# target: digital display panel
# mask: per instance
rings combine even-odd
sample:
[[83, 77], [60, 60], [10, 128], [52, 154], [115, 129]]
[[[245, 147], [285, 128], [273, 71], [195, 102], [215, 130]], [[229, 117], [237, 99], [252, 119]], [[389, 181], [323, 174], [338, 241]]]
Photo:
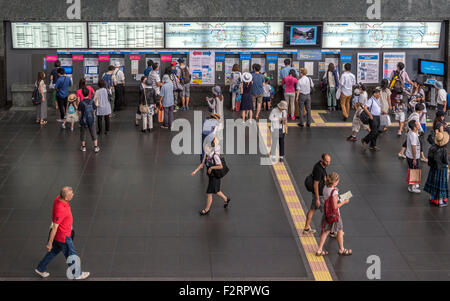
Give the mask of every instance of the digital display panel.
[[317, 44], [317, 40], [318, 28], [317, 26], [292, 26], [291, 28], [290, 39], [290, 45], [315, 45]]
[[323, 38], [322, 47], [325, 48], [439, 48], [440, 40], [441, 26], [441, 22], [406, 22], [402, 23], [398, 22], [325, 22], [323, 28]]
[[217, 48], [221, 49], [240, 48], [283, 48], [283, 22], [197, 22], [193, 23], [179, 22], [168, 22], [166, 25], [166, 48]]
[[419, 73], [440, 76], [444, 76], [446, 67], [445, 62], [439, 61], [433, 61], [429, 60], [419, 59]]
[[164, 23], [160, 22], [88, 22], [89, 32], [89, 40], [90, 48], [114, 48], [136, 48], [143, 49], [164, 48]]
[[87, 28], [86, 23], [82, 22], [24, 22], [22, 23], [16, 22], [11, 23], [13, 49], [56, 49], [58, 48], [79, 49], [88, 47], [87, 38]]

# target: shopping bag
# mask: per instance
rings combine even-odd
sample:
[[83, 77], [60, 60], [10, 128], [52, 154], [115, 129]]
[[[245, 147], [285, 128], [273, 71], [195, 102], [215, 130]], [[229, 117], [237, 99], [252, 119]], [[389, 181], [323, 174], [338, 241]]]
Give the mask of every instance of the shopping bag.
[[391, 125], [391, 121], [389, 115], [381, 115], [380, 120], [380, 125], [383, 127], [390, 127]]
[[421, 170], [419, 169], [409, 169], [408, 171], [407, 180], [407, 184], [412, 185], [421, 184]]
[[162, 105], [160, 105], [160, 108], [158, 114], [158, 121], [159, 123], [163, 123], [164, 119], [164, 113]]
[[240, 110], [241, 101], [236, 101], [235, 107], [236, 106], [235, 108], [238, 113]]

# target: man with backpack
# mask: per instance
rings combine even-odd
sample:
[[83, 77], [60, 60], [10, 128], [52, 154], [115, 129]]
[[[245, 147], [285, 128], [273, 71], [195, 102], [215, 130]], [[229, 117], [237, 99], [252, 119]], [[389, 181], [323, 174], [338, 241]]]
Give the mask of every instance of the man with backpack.
[[79, 149], [83, 152], [86, 152], [86, 131], [89, 131], [94, 144], [94, 150], [96, 154], [101, 150], [98, 146], [98, 140], [95, 128], [95, 111], [97, 108], [93, 100], [88, 98], [89, 94], [89, 90], [87, 88], [83, 88], [82, 92], [84, 97], [85, 97], [84, 101], [80, 102], [78, 109], [80, 117], [79, 119], [81, 127], [80, 130], [81, 148]]
[[114, 79], [114, 75], [115, 67], [111, 65], [110, 65], [107, 72], [103, 74], [102, 78], [106, 83], [106, 88], [108, 92], [109, 96], [109, 100], [111, 105], [111, 110], [114, 111], [114, 107], [116, 106], [114, 104], [115, 98]]
[[177, 69], [177, 76], [179, 79], [183, 87], [183, 89], [181, 92], [182, 102], [182, 106], [181, 111], [185, 111], [189, 110], [190, 92], [191, 75], [189, 69], [185, 64], [185, 62], [183, 58], [178, 59], [179, 66]]
[[331, 164], [331, 156], [328, 154], [323, 154], [320, 161], [314, 165], [312, 175], [308, 176], [305, 182], [305, 185], [308, 191], [312, 193], [312, 200], [310, 208], [307, 214], [307, 217], [303, 234], [312, 234], [316, 233], [316, 230], [312, 229], [310, 225], [315, 211], [321, 208], [323, 201], [321, 197], [323, 194], [323, 189], [325, 185], [325, 180], [327, 176], [326, 168]]
[[397, 70], [394, 70], [391, 75], [390, 81], [391, 83], [391, 87], [389, 88], [393, 89], [396, 82], [400, 82], [401, 87], [405, 90], [405, 83], [410, 83], [408, 84], [413, 85], [413, 83], [410, 79], [408, 73], [403, 69], [405, 69], [405, 65], [402, 61], [397, 64]]

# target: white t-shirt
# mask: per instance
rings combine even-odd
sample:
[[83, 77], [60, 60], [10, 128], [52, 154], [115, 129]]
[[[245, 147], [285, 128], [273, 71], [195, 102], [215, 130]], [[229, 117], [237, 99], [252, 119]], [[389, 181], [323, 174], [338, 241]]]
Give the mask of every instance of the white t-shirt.
[[447, 92], [443, 89], [439, 89], [437, 96], [436, 102], [438, 103], [436, 104], [444, 105], [447, 99]]
[[350, 72], [344, 72], [341, 77], [340, 81], [341, 89], [342, 93], [346, 96], [351, 96], [353, 92], [353, 86], [357, 85], [356, 84], [356, 79], [354, 75]]
[[421, 119], [420, 118], [420, 123], [422, 124], [426, 124], [427, 122], [427, 111], [425, 103], [422, 103], [423, 107], [424, 105], [423, 115]]
[[[412, 131], [410, 131], [407, 136], [407, 147], [406, 152], [405, 154], [407, 158], [412, 159], [420, 159], [420, 143], [418, 134]], [[412, 148], [415, 144], [416, 148], [416, 158], [413, 158]]]
[[307, 76], [302, 76], [298, 81], [297, 86], [297, 90], [300, 91], [301, 94], [308, 95], [311, 93], [311, 90], [314, 86], [313, 81]]
[[[408, 118], [408, 123], [413, 120], [420, 124], [420, 116], [417, 112], [413, 112]], [[424, 130], [420, 127], [419, 128], [419, 133]]]
[[[334, 188], [325, 186], [323, 190], [323, 195], [324, 201], [328, 200], [329, 196], [330, 197], [333, 190], [334, 189], [336, 189], [333, 194], [333, 196], [339, 195], [339, 192], [337, 188]], [[338, 198], [338, 202], [339, 204], [339, 200]]]

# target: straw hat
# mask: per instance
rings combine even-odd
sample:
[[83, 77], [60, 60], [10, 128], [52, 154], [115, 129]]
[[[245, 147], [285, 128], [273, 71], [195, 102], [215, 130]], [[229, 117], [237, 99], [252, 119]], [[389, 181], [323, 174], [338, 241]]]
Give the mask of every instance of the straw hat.
[[282, 111], [287, 110], [288, 108], [288, 103], [286, 101], [282, 101], [278, 104], [278, 108]]
[[251, 82], [253, 78], [251, 74], [247, 72], [243, 73], [242, 77], [242, 81], [246, 83], [250, 83]]
[[68, 101], [75, 101], [77, 98], [76, 94], [70, 94], [68, 97]]
[[442, 147], [448, 144], [449, 140], [449, 134], [446, 132], [438, 132], [435, 137], [435, 144], [441, 147]]
[[221, 115], [216, 113], [217, 114], [211, 114], [210, 117], [212, 119], [220, 120], [221, 119]]
[[121, 67], [120, 64], [120, 62], [116, 61], [114, 66], [117, 68]]

